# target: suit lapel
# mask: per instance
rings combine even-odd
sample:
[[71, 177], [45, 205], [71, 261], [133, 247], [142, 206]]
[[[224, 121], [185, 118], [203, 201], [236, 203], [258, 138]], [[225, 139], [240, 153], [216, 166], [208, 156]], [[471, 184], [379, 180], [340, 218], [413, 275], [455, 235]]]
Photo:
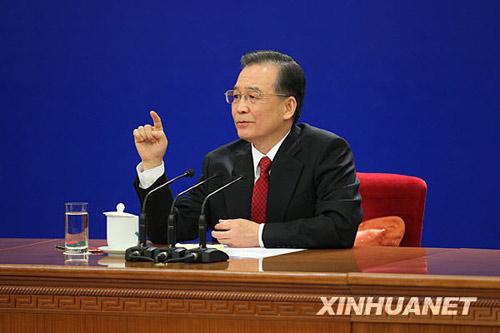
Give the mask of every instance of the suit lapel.
[[299, 138], [301, 131], [299, 127], [295, 126], [278, 151], [272, 163], [268, 196], [266, 220], [270, 222], [280, 222], [284, 221], [287, 208], [292, 197], [295, 191], [296, 186], [303, 169], [303, 164], [293, 156], [300, 151]]
[[244, 218], [249, 219], [251, 214], [251, 204], [254, 179], [253, 161], [252, 157], [250, 143], [244, 145], [242, 149], [235, 153], [234, 168], [231, 175], [233, 179], [241, 175], [245, 175], [247, 178], [236, 183], [228, 188], [224, 191], [228, 217], [235, 218]]

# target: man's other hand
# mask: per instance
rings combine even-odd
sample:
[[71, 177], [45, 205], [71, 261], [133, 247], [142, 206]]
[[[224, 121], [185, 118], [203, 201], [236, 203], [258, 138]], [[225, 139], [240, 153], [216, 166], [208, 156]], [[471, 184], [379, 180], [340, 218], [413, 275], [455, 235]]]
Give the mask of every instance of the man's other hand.
[[218, 224], [215, 225], [212, 233], [212, 237], [216, 238], [220, 243], [232, 247], [258, 247], [259, 245], [258, 235], [259, 229], [259, 224], [249, 220], [243, 219], [230, 219], [224, 220], [220, 219]]
[[147, 124], [134, 129], [133, 134], [136, 148], [142, 160], [144, 170], [150, 169], [161, 165], [168, 145], [168, 141], [164, 132], [161, 119], [155, 111], [150, 111], [150, 115], [153, 121], [153, 126]]

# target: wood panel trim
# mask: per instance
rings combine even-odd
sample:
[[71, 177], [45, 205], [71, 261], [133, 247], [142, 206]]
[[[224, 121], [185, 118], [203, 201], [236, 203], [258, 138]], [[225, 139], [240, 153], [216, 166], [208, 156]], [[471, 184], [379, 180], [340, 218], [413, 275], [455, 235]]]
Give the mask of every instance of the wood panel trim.
[[252, 292], [200, 290], [195, 291], [191, 290], [169, 290], [147, 289], [117, 288], [79, 288], [57, 287], [12, 286], [0, 286], [0, 295], [30, 295], [37, 296], [41, 295], [62, 296], [80, 296], [125, 297], [159, 298], [178, 299], [192, 299], [215, 300], [242, 300], [253, 301], [276, 302], [309, 302], [321, 305], [320, 297], [315, 295], [302, 294], [259, 292]]

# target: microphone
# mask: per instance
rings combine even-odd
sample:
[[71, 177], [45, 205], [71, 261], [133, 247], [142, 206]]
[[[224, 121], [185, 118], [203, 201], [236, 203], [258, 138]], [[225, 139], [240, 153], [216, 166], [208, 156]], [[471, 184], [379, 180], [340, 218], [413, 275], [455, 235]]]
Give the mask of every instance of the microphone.
[[146, 207], [147, 201], [150, 195], [160, 189], [172, 183], [181, 178], [187, 177], [191, 177], [195, 174], [193, 169], [188, 169], [183, 173], [175, 177], [161, 185], [148, 192], [145, 197], [143, 202], [139, 219], [139, 234], [138, 245], [130, 248], [126, 250], [125, 257], [126, 261], [155, 261], [151, 258], [153, 257], [152, 248], [148, 250], [146, 246], [147, 230], [147, 224]]
[[212, 176], [205, 179], [192, 186], [176, 195], [172, 203], [168, 219], [167, 228], [167, 248], [162, 248], [155, 251], [154, 257], [156, 262], [163, 262], [168, 259], [173, 258], [179, 258], [184, 257], [186, 249], [181, 247], [178, 248], [174, 246], [177, 244], [176, 238], [176, 234], [177, 218], [178, 210], [175, 206], [178, 199], [185, 194], [215, 178], [219, 177], [221, 175], [217, 173]]
[[167, 241], [168, 247], [175, 247], [176, 241], [176, 232], [175, 234], [176, 226], [177, 208], [174, 207], [178, 199], [185, 194], [215, 178], [221, 176], [217, 173], [212, 176], [203, 180], [183, 191], [178, 194], [174, 199], [172, 203], [170, 213], [168, 218], [167, 231]]
[[225, 252], [218, 250], [214, 248], [206, 248], [206, 239], [207, 223], [205, 213], [205, 209], [207, 201], [214, 195], [237, 182], [247, 178], [245, 177], [247, 176], [241, 175], [239, 177], [220, 187], [216, 190], [208, 194], [205, 198], [202, 204], [201, 211], [198, 224], [199, 228], [199, 247], [188, 251], [190, 256], [186, 261], [189, 262], [193, 262], [210, 263], [214, 262], [225, 261], [229, 259], [229, 257]]

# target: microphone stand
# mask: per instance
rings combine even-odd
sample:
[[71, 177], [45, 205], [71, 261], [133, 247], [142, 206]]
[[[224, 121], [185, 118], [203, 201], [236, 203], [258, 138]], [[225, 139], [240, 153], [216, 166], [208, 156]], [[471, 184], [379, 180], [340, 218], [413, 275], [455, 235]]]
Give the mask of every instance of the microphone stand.
[[186, 253], [186, 249], [182, 247], [176, 247], [176, 233], [178, 210], [175, 206], [177, 201], [180, 197], [198, 187], [219, 176], [219, 174], [214, 174], [214, 175], [203, 180], [183, 191], [178, 194], [174, 199], [171, 206], [170, 213], [168, 217], [167, 228], [167, 247], [163, 248], [157, 249], [153, 255], [155, 262], [164, 262], [169, 259], [174, 259], [181, 258], [185, 257]]
[[207, 222], [205, 212], [205, 207], [208, 199], [217, 193], [239, 181], [240, 181], [246, 178], [245, 176], [240, 176], [214, 191], [207, 195], [202, 204], [201, 212], [199, 217], [199, 221], [198, 225], [199, 229], [199, 247], [188, 251], [192, 256], [188, 259], [190, 263], [191, 262], [210, 263], [224, 261], [228, 260], [229, 256], [224, 252], [214, 248], [207, 248], [206, 243]]
[[142, 204], [141, 212], [139, 218], [139, 230], [138, 245], [127, 249], [125, 253], [125, 257], [126, 261], [154, 261], [154, 256], [157, 249], [156, 247], [147, 247], [146, 243], [147, 241], [147, 221], [146, 208], [147, 200], [151, 194], [181, 178], [187, 177], [191, 177], [194, 175], [194, 171], [191, 169], [187, 169], [183, 174], [179, 175], [159, 186], [155, 188], [147, 193]]

